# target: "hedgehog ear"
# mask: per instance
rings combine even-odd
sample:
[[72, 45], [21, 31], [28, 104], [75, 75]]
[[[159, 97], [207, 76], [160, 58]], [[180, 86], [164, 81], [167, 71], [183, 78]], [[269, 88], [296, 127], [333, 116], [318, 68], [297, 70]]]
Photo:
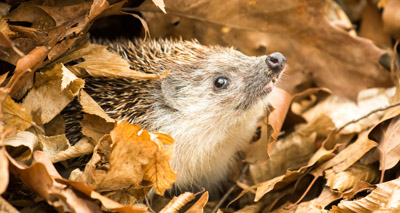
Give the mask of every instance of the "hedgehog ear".
[[176, 82], [172, 79], [167, 77], [163, 79], [162, 78], [161, 88], [162, 94], [164, 98], [165, 102], [165, 103], [168, 107], [176, 109], [177, 100], [175, 100], [176, 94], [176, 88], [174, 82]]

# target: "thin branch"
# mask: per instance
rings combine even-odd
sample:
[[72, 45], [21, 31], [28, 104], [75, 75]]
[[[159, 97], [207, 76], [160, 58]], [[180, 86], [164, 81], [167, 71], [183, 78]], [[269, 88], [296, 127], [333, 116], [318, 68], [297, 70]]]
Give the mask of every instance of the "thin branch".
[[342, 126], [343, 127], [337, 128], [339, 129], [335, 132], [339, 132], [343, 130], [343, 129], [351, 124], [353, 124], [359, 122], [359, 121], [364, 119], [375, 113], [382, 111], [384, 111], [391, 108], [398, 106], [400, 106], [400, 102], [397, 102], [399, 103], [392, 104], [382, 108], [376, 109], [361, 117], [357, 119], [350, 121]]
[[[238, 188], [237, 184], [234, 184], [224, 195], [219, 201], [212, 211], [212, 213], [216, 213], [220, 207], [226, 201], [228, 197], [234, 190]], [[238, 179], [239, 180], [243, 179], [244, 175], [248, 169], [249, 168], [249, 164], [246, 164], [242, 170], [240, 175]]]
[[285, 207], [285, 210], [288, 210], [299, 204], [304, 198], [314, 184], [316, 180], [317, 180], [319, 176], [314, 176], [314, 178], [306, 190], [300, 198], [294, 203], [287, 207]]
[[[256, 31], [256, 29], [248, 27], [244, 27], [242, 26], [238, 27], [238, 26], [214, 21], [208, 20], [207, 19], [195, 16], [193, 16], [182, 13], [172, 11], [168, 11], [168, 15], [173, 15], [181, 17], [198, 21], [206, 23], [214, 24], [218, 25], [225, 26], [229, 27], [233, 29], [245, 30], [252, 31]], [[125, 12], [148, 12], [164, 14], [161, 10], [144, 9], [134, 8], [122, 8], [121, 10]]]

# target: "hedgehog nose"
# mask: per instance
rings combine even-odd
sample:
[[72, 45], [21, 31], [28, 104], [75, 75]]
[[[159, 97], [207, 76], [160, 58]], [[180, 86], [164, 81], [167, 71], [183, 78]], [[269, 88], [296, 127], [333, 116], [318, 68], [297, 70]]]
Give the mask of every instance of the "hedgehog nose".
[[267, 56], [266, 61], [266, 63], [268, 67], [273, 73], [278, 74], [283, 70], [286, 64], [286, 58], [280, 53], [278, 51]]

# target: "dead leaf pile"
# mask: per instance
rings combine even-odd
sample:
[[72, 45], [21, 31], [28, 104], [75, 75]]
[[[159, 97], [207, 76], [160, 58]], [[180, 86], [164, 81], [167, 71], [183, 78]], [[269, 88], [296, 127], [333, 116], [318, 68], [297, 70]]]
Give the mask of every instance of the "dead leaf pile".
[[[184, 208], [188, 212], [267, 212], [271, 211], [300, 212], [331, 212], [400, 211], [400, 175], [397, 171], [400, 166], [400, 76], [397, 38], [400, 39], [400, 6], [397, 0], [320, 1], [296, 0], [235, 1], [207, 0], [197, 1], [147, 0], [140, 4], [135, 1], [80, 0], [74, 1], [19, 1], [10, 0], [0, 3], [0, 193], [0, 211], [12, 212], [25, 211], [94, 212], [108, 211], [127, 212], [150, 212], [152, 205], [145, 205], [138, 202], [146, 195], [162, 195], [171, 187], [179, 174], [173, 172], [169, 163], [174, 154], [174, 141], [171, 136], [146, 130], [137, 125], [112, 119], [84, 89], [86, 76], [149, 79], [162, 78], [167, 75], [146, 74], [133, 69], [128, 62], [105, 46], [88, 42], [91, 25], [107, 23], [105, 18], [116, 15], [128, 15], [138, 18], [143, 25], [144, 33], [156, 37], [181, 37], [185, 39], [196, 39], [207, 45], [233, 46], [248, 55], [263, 55], [279, 51], [288, 59], [288, 66], [278, 86], [269, 97], [271, 106], [260, 121], [255, 136], [244, 152], [244, 162], [249, 164], [225, 196], [216, 196], [219, 202], [208, 200], [208, 192], [199, 195], [187, 192], [173, 198], [160, 208], [160, 212], [176, 212]], [[66, 129], [66, 121], [61, 114], [75, 102], [80, 105], [79, 129]], [[68, 131], [80, 131], [85, 136], [72, 146], [65, 135]]]

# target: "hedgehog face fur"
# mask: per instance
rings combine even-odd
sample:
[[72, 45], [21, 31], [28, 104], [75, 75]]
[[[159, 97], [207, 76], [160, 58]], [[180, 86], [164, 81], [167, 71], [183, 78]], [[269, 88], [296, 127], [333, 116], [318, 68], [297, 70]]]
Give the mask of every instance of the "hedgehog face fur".
[[229, 169], [235, 158], [235, 153], [248, 143], [255, 131], [257, 121], [267, 106], [267, 96], [271, 91], [273, 84], [284, 68], [286, 60], [281, 54], [256, 57], [249, 57], [231, 48], [215, 47], [209, 47], [201, 45], [197, 42], [177, 40], [137, 41], [120, 40], [106, 45], [126, 58], [134, 70], [143, 72], [160, 74], [166, 71], [171, 71], [165, 79], [149, 80], [96, 78], [87, 78], [85, 89], [111, 117], [142, 125], [151, 131], [158, 131], [169, 134], [175, 139], [175, 155], [171, 163], [173, 168], [179, 174], [175, 186], [179, 188], [202, 187], [212, 189], [229, 173]]

